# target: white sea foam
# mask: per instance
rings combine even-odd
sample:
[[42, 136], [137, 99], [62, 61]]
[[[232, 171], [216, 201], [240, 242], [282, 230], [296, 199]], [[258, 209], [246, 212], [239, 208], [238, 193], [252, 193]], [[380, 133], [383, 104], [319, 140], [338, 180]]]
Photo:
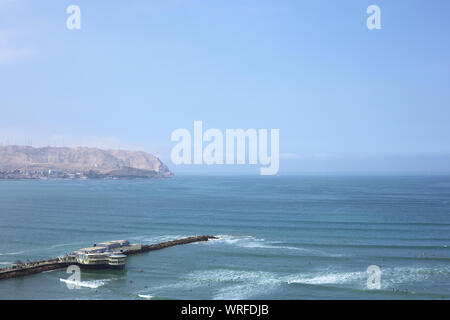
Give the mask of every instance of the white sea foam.
[[247, 299], [260, 294], [269, 292], [277, 287], [281, 282], [274, 273], [268, 272], [219, 269], [220, 270], [208, 270], [195, 272], [188, 275], [187, 280], [190, 281], [197, 286], [208, 284], [220, 284], [221, 286], [214, 295], [213, 299], [221, 300], [226, 299], [232, 300]]
[[271, 272], [255, 271], [229, 270], [220, 269], [218, 270], [212, 270], [195, 272], [189, 275], [186, 280], [191, 281], [193, 285], [197, 286], [215, 283], [220, 286], [214, 295], [212, 299], [223, 300], [231, 300], [250, 299], [276, 290], [279, 286], [292, 284], [327, 285], [349, 284], [352, 287], [363, 288], [366, 284], [367, 275], [364, 271], [358, 272], [334, 272], [322, 271], [313, 273], [297, 274], [280, 274]]
[[140, 294], [138, 294], [139, 297], [145, 299], [151, 299], [155, 296], [150, 295]]
[[255, 249], [268, 249], [285, 250], [289, 250], [307, 252], [314, 254], [327, 255], [332, 256], [336, 256], [333, 254], [327, 254], [315, 249], [303, 248], [283, 245], [283, 243], [279, 241], [270, 241], [262, 238], [258, 238], [251, 236], [242, 236], [222, 235], [218, 235], [216, 239], [212, 239], [205, 243], [218, 244], [222, 244], [233, 245], [244, 248]]
[[239, 270], [217, 269], [215, 270], [207, 270], [194, 272], [188, 275], [186, 278], [192, 281], [209, 282], [235, 282], [252, 281], [256, 281], [260, 283], [268, 283], [268, 284], [277, 282], [275, 278], [273, 273], [261, 271], [247, 271]]
[[450, 275], [450, 267], [441, 267], [438, 269], [426, 268], [428, 267], [413, 266], [415, 267], [402, 267], [386, 268], [382, 268], [381, 279], [382, 288], [395, 288], [401, 285], [405, 285], [416, 282], [424, 282], [428, 281], [430, 277], [441, 276], [446, 280]]
[[215, 299], [228, 299], [232, 300], [249, 298], [264, 292], [268, 292], [277, 286], [280, 282], [273, 273], [258, 271], [247, 271], [220, 269], [218, 270], [204, 270], [191, 273], [185, 276], [180, 281], [152, 288], [153, 293], [161, 290], [174, 289], [185, 291], [205, 287], [213, 287], [217, 286], [217, 290], [213, 297]]
[[19, 251], [17, 252], [1, 253], [0, 252], [0, 256], [7, 255], [17, 255], [22, 254], [25, 252], [23, 251]]
[[286, 248], [293, 249], [295, 250], [300, 248], [292, 247], [285, 247], [272, 245], [278, 242], [271, 242], [261, 238], [257, 238], [252, 236], [242, 236], [222, 235], [218, 235], [216, 239], [212, 239], [208, 241], [211, 243], [221, 243], [231, 245], [235, 245], [240, 247], [253, 248], [281, 248], [279, 249]]
[[338, 272], [334, 273], [330, 273], [308, 274], [303, 274], [292, 276], [285, 277], [288, 284], [311, 284], [315, 285], [326, 284], [342, 284], [356, 282], [363, 285], [365, 284], [365, 279], [367, 278], [367, 274], [364, 272]]
[[[364, 271], [341, 272], [324, 271], [316, 273], [309, 273], [287, 276], [286, 279], [288, 284], [330, 285], [337, 284], [344, 284], [364, 290], [367, 289], [366, 284], [368, 274]], [[381, 268], [381, 289], [387, 289], [396, 288], [399, 286], [426, 281], [432, 276], [436, 275], [440, 275], [444, 277], [448, 277], [448, 270], [441, 269], [437, 270], [420, 267], [390, 267], [390, 268]]]
[[[227, 299], [231, 300], [250, 299], [273, 294], [273, 291], [282, 286], [298, 285], [331, 286], [350, 288], [361, 290], [367, 290], [367, 281], [368, 275], [365, 270], [336, 270], [330, 266], [329, 268], [317, 270], [313, 272], [295, 273], [290, 274], [273, 272], [244, 270], [221, 269], [205, 270], [201, 270], [190, 273], [180, 279], [176, 282], [153, 288], [153, 292], [170, 289], [187, 290], [206, 288], [212, 291], [212, 299], [222, 300]], [[381, 287], [384, 291], [409, 285], [415, 282], [425, 281], [430, 277], [436, 275], [440, 275], [445, 279], [449, 274], [450, 270], [437, 270], [418, 267], [397, 267], [393, 268], [382, 268]]]
[[76, 286], [89, 288], [94, 289], [96, 289], [106, 284], [110, 279], [93, 280], [89, 281], [77, 281], [65, 279], [62, 279], [61, 277], [60, 281], [62, 282]]

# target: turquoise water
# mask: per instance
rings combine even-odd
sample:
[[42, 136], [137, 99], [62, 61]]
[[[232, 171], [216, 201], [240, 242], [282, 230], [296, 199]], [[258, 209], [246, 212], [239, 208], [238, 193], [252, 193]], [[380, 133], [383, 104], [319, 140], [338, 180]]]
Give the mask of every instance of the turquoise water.
[[[108, 181], [0, 181], [0, 266], [6, 266], [15, 260], [31, 260], [56, 256], [106, 240], [128, 239], [134, 242], [153, 243], [199, 234], [219, 235], [219, 239], [208, 242], [185, 245], [129, 257], [125, 271], [82, 271], [80, 289], [69, 290], [64, 280], [70, 276], [63, 269], [26, 277], [0, 281], [0, 299], [399, 299], [450, 299], [450, 177], [368, 177], [321, 176], [271, 177], [250, 176], [234, 177], [205, 177], [181, 176], [162, 180]], [[368, 290], [366, 268], [374, 264], [381, 268], [381, 289]]]

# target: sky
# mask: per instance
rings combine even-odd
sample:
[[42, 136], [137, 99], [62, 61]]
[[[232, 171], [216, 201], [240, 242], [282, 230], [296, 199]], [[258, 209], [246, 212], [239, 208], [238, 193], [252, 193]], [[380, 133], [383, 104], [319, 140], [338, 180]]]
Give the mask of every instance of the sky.
[[[194, 120], [202, 120], [204, 129], [215, 128], [224, 131], [229, 128], [280, 129], [280, 174], [317, 172], [450, 172], [450, 17], [450, 2], [446, 0], [423, 1], [415, 0], [327, 0], [298, 1], [226, 0], [105, 1], [101, 0], [0, 0], [0, 143], [40, 146], [83, 146], [144, 150], [159, 156], [175, 173], [258, 172], [260, 166], [175, 166], [170, 160], [170, 152], [175, 143], [169, 140], [174, 129], [185, 128], [192, 131]], [[70, 30], [66, 27], [67, 7], [74, 4], [81, 8], [81, 30]], [[368, 30], [366, 8], [373, 3], [381, 8], [381, 30]]]

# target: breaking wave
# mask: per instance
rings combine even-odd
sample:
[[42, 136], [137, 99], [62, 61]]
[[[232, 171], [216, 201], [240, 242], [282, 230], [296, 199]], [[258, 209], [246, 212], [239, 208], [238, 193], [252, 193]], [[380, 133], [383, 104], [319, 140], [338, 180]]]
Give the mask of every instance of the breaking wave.
[[[346, 289], [367, 290], [367, 284], [368, 274], [364, 271], [343, 271], [321, 270], [316, 272], [312, 272], [292, 274], [283, 274], [271, 272], [259, 271], [252, 271], [221, 269], [199, 271], [188, 274], [183, 280], [172, 285], [173, 288], [193, 288], [208, 287], [215, 288], [212, 299], [223, 300], [234, 300], [249, 299], [269, 294], [281, 286], [301, 285], [326, 286], [334, 286], [338, 288]], [[386, 290], [396, 289], [400, 286], [409, 285], [426, 281], [432, 276], [442, 276], [445, 280], [450, 274], [450, 270], [446, 269], [433, 269], [417, 267], [410, 268], [406, 267], [395, 267], [393, 268], [382, 268], [381, 283], [381, 289]]]
[[251, 297], [265, 292], [269, 292], [277, 287], [281, 282], [274, 273], [259, 271], [220, 270], [210, 270], [208, 271], [202, 271], [193, 273], [188, 276], [188, 280], [189, 280], [197, 284], [205, 283], [212, 284], [217, 283], [221, 285], [212, 298], [216, 300], [236, 300], [247, 299]]
[[22, 254], [25, 252], [23, 251], [19, 251], [17, 252], [1, 253], [0, 252], [0, 256], [9, 255], [17, 255]]
[[[434, 269], [418, 267], [392, 267], [388, 268], [381, 268], [381, 289], [392, 289], [402, 285], [406, 285], [426, 281], [433, 276], [442, 276], [443, 278], [448, 277], [450, 273], [447, 268], [441, 269]], [[324, 284], [331, 285], [350, 284], [352, 288], [366, 290], [366, 282], [368, 278], [368, 274], [364, 271], [340, 272], [334, 272], [324, 271], [326, 272], [300, 274], [295, 276], [291, 276], [287, 278], [287, 284], [297, 284], [320, 285]]]
[[312, 275], [301, 275], [290, 277], [288, 277], [286, 282], [289, 284], [310, 284], [314, 285], [327, 284], [342, 284], [354, 282], [360, 282], [362, 285], [367, 278], [367, 274], [364, 272], [339, 272], [337, 273], [327, 273]]
[[343, 254], [329, 253], [321, 250], [309, 248], [303, 248], [294, 246], [284, 245], [283, 242], [277, 241], [272, 241], [261, 238], [257, 238], [252, 236], [243, 236], [221, 235], [217, 235], [217, 239], [212, 239], [205, 243], [216, 244], [221, 244], [232, 245], [244, 248], [253, 249], [266, 249], [292, 251], [302, 252], [307, 253], [313, 255], [335, 257], [340, 257], [344, 256]]
[[239, 247], [250, 248], [278, 249], [294, 250], [305, 251], [310, 251], [309, 249], [305, 249], [291, 246], [283, 246], [281, 242], [273, 241], [268, 241], [264, 239], [260, 238], [256, 238], [252, 236], [243, 236], [221, 235], [216, 236], [219, 239], [212, 239], [208, 242], [215, 243], [220, 243], [239, 246]]

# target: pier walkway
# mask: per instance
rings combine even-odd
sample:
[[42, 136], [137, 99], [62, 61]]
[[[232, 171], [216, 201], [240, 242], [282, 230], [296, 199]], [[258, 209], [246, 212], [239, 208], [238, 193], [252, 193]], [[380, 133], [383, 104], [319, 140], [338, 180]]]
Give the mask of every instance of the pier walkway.
[[[23, 263], [23, 264], [0, 269], [0, 280], [14, 278], [38, 273], [62, 268], [66, 268], [70, 265], [78, 265], [74, 255], [69, 255], [63, 257], [36, 261]], [[174, 246], [192, 243], [196, 242], [207, 241], [211, 239], [216, 239], [216, 237], [207, 235], [203, 235], [201, 236], [196, 236], [170, 241], [159, 243], [158, 244], [142, 245], [140, 250], [127, 252], [123, 253], [127, 255], [142, 253], [150, 251], [158, 250]]]

